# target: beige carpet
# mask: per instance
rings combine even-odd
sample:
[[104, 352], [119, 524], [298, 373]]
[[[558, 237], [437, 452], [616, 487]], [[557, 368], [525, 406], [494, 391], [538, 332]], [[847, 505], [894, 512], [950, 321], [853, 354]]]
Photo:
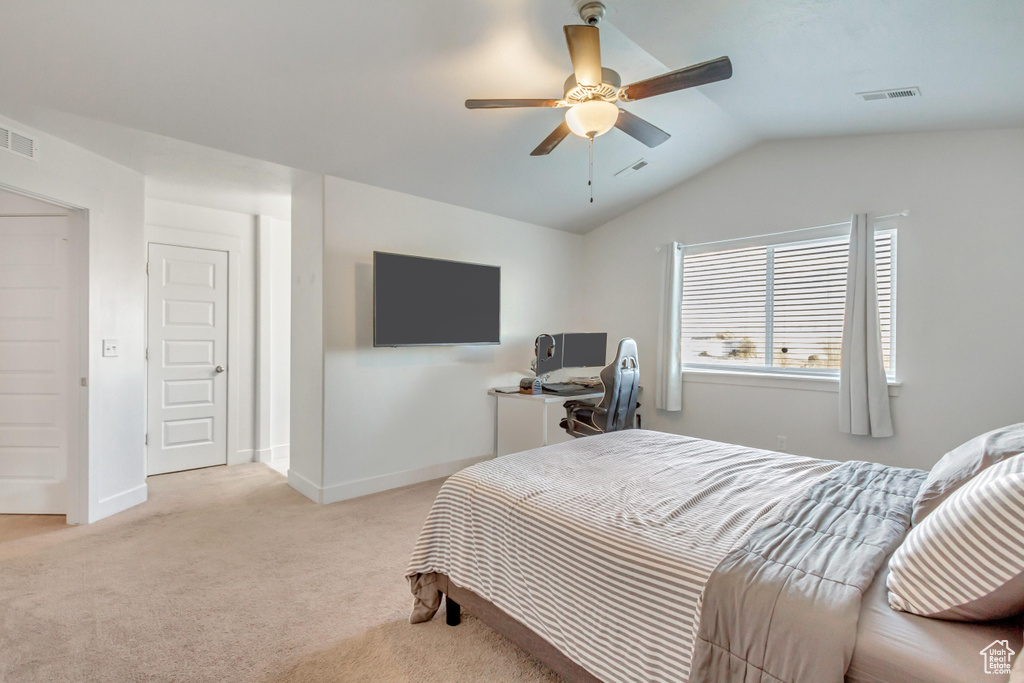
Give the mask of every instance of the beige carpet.
[[466, 613], [461, 627], [446, 627], [442, 615], [416, 627], [407, 623], [411, 599], [403, 574], [412, 546], [440, 482], [431, 482], [332, 505], [316, 506], [289, 487], [281, 476], [265, 465], [253, 464], [150, 477], [148, 503], [87, 527], [69, 527], [55, 517], [0, 516], [0, 681], [26, 681], [558, 681], [541, 665]]

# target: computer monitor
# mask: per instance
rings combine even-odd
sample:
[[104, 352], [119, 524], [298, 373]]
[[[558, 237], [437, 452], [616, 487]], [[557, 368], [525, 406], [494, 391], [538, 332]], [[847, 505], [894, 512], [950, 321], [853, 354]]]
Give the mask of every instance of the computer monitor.
[[536, 348], [537, 357], [536, 374], [539, 376], [561, 369], [563, 366], [562, 362], [563, 334], [550, 335], [548, 334], [543, 334], [537, 337]]
[[607, 333], [565, 333], [563, 337], [563, 344], [562, 363], [563, 367], [605, 367], [606, 361]]
[[536, 374], [540, 376], [564, 368], [603, 367], [606, 363], [607, 333], [563, 333], [554, 335], [544, 334], [537, 337], [537, 361]]

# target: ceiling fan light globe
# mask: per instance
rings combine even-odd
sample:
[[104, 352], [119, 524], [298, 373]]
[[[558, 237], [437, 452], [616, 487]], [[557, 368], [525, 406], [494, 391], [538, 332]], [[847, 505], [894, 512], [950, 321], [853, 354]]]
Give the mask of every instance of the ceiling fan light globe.
[[601, 100], [591, 100], [570, 107], [565, 114], [565, 120], [570, 129], [575, 135], [586, 138], [599, 136], [609, 131], [615, 124], [618, 118], [618, 107], [613, 103]]

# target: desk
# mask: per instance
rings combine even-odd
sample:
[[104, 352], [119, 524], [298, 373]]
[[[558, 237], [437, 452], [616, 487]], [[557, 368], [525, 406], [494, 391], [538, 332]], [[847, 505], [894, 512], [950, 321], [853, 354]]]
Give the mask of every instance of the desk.
[[593, 388], [582, 387], [579, 391], [566, 394], [543, 393], [538, 395], [517, 393], [503, 393], [491, 388], [487, 393], [496, 397], [495, 444], [495, 455], [499, 456], [572, 440], [570, 436], [559, 426], [560, 420], [565, 417], [564, 403], [569, 400], [583, 400], [598, 401], [604, 394], [603, 387]]

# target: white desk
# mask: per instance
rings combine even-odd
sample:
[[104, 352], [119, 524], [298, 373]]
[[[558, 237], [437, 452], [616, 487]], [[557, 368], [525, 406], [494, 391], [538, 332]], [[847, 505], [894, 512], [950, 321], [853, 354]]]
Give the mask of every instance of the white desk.
[[580, 391], [569, 394], [544, 393], [539, 395], [516, 393], [503, 393], [491, 388], [487, 393], [496, 397], [495, 444], [495, 455], [500, 456], [574, 439], [559, 426], [560, 420], [565, 417], [564, 402], [571, 400], [594, 400], [603, 397], [603, 386], [592, 389], [581, 387]]

